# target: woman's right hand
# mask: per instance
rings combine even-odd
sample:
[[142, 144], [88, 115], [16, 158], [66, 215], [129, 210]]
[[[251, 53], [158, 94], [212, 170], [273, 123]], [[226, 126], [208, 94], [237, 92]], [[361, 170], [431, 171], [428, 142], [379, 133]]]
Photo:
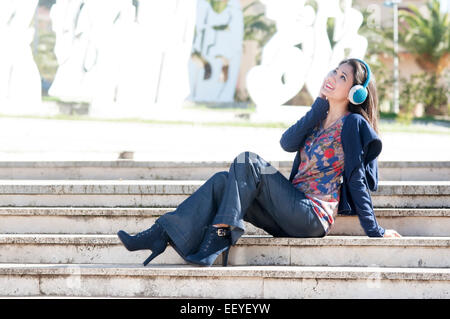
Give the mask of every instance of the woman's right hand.
[[386, 229], [383, 237], [387, 238], [402, 237], [398, 232], [393, 229]]

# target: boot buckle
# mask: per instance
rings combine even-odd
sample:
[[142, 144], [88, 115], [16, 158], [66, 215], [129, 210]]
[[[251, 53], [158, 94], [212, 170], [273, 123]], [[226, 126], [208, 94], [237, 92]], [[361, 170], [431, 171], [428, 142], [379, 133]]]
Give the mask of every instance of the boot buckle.
[[217, 229], [217, 234], [219, 237], [223, 237], [227, 235], [227, 233], [228, 233], [226, 229], [220, 228]]

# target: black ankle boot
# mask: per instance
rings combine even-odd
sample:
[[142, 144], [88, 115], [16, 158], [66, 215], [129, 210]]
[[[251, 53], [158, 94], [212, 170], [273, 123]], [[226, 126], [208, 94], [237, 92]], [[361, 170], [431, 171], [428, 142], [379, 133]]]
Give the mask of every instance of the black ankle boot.
[[144, 262], [144, 267], [145, 266], [158, 255], [164, 252], [169, 242], [169, 237], [162, 227], [158, 224], [156, 222], [152, 227], [148, 229], [133, 236], [130, 235], [121, 229], [117, 234], [117, 235], [124, 245], [129, 251], [133, 251], [145, 249], [150, 249], [152, 253]]
[[205, 266], [211, 266], [220, 254], [224, 253], [222, 264], [222, 266], [226, 266], [228, 261], [228, 256], [229, 250], [231, 246], [231, 232], [229, 227], [221, 228], [210, 226], [207, 231], [204, 237], [199, 249], [197, 253], [186, 257], [186, 261], [195, 264]]

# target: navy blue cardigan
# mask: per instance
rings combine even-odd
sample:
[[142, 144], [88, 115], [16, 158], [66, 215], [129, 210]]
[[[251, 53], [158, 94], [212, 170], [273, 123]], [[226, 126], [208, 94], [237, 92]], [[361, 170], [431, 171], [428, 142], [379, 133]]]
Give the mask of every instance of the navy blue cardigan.
[[[381, 140], [366, 120], [360, 114], [352, 113], [347, 116], [344, 122], [341, 133], [341, 138], [344, 155], [344, 161], [343, 182], [341, 186], [341, 191], [338, 210], [338, 214], [347, 215], [358, 215], [361, 226], [369, 237], [383, 237], [385, 230], [377, 223], [373, 208], [370, 191], [376, 191], [378, 182], [378, 171], [377, 158], [382, 148]], [[288, 152], [297, 152], [289, 179], [291, 183], [298, 170], [300, 159], [300, 150], [315, 126], [326, 118], [329, 107], [328, 100], [317, 97], [310, 110], [299, 120], [284, 132], [280, 141], [281, 147]]]

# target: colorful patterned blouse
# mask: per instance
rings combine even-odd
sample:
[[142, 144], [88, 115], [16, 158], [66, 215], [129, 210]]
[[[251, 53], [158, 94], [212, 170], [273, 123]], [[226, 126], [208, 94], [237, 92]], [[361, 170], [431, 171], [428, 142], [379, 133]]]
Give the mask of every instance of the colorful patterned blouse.
[[301, 161], [297, 173], [294, 177], [292, 184], [301, 191], [312, 201], [315, 213], [317, 214], [323, 225], [326, 233], [328, 233], [334, 221], [338, 208], [340, 192], [340, 186], [342, 182], [342, 175], [344, 167], [344, 154], [341, 141], [341, 130], [345, 117], [351, 112], [347, 112], [344, 116], [339, 119], [328, 128], [323, 129], [323, 123], [316, 126], [311, 134], [306, 140], [304, 146], [300, 151], [300, 155]]

